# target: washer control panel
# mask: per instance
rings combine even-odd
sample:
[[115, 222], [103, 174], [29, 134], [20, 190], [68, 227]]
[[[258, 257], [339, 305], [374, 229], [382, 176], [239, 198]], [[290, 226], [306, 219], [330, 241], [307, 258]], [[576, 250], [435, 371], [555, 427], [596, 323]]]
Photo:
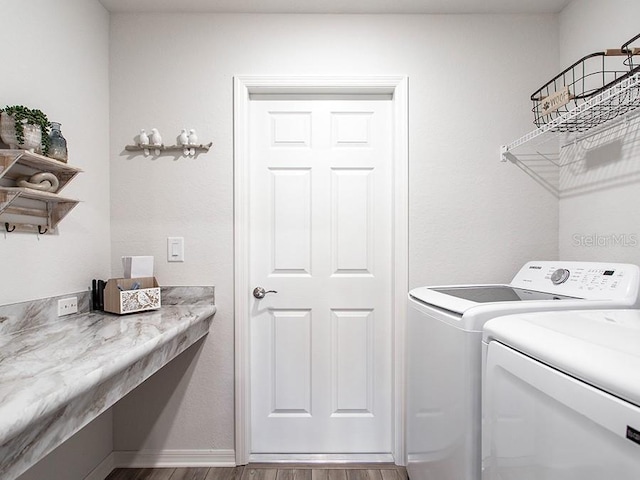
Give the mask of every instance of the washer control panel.
[[638, 296], [640, 280], [640, 268], [633, 264], [586, 262], [558, 262], [540, 261], [526, 263], [513, 279], [510, 285], [515, 287], [587, 299], [628, 299], [635, 302]]

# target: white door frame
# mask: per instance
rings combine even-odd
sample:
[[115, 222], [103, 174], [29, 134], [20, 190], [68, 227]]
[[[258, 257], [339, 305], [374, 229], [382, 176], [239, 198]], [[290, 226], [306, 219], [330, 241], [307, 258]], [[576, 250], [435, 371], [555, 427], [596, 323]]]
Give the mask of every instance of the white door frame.
[[248, 130], [250, 99], [251, 94], [343, 94], [390, 95], [392, 99], [393, 185], [393, 267], [393, 296], [392, 300], [393, 322], [393, 417], [393, 454], [396, 464], [405, 465], [404, 435], [405, 429], [405, 342], [406, 309], [408, 286], [408, 78], [404, 76], [337, 77], [327, 76], [236, 76], [234, 80], [234, 269], [235, 345], [235, 443], [236, 465], [249, 463], [251, 434], [250, 415], [250, 380], [249, 293], [253, 287], [249, 283], [249, 143]]

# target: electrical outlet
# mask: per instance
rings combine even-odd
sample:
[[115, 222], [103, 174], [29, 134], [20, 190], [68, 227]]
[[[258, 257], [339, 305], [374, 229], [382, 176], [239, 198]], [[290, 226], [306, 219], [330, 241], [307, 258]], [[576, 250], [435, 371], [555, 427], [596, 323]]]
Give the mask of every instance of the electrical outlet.
[[62, 316], [77, 313], [78, 309], [78, 304], [77, 297], [73, 296], [75, 297], [70, 297], [58, 300], [58, 316]]

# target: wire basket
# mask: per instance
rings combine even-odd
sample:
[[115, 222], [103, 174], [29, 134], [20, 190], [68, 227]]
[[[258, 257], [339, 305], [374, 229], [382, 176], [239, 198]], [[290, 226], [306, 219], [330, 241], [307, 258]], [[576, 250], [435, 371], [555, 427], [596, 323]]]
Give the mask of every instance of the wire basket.
[[627, 58], [624, 63], [631, 70], [636, 70], [640, 65], [640, 47], [633, 47], [632, 44], [636, 42], [640, 43], [640, 33], [622, 45], [621, 49], [627, 54]]
[[[531, 95], [533, 104], [534, 122], [538, 128], [550, 123], [634, 74], [640, 72], [640, 49], [629, 46], [640, 37], [640, 34], [624, 44], [622, 48], [593, 53], [585, 56], [560, 73]], [[640, 107], [640, 93], [636, 87], [618, 95], [613, 95], [594, 105], [575, 119], [567, 116], [566, 121], [558, 122], [551, 131], [562, 132], [576, 132], [585, 131], [636, 108]]]

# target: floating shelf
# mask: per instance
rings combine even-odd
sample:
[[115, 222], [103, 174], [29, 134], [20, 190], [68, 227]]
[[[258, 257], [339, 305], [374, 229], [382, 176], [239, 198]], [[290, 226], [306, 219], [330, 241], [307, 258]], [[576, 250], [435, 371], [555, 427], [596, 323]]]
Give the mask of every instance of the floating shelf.
[[14, 188], [0, 187], [0, 221], [4, 226], [7, 232], [19, 231], [28, 232], [51, 233], [59, 223], [79, 202], [75, 200], [61, 197], [55, 194], [37, 191], [25, 188]]
[[23, 150], [18, 150], [0, 149], [0, 186], [15, 186], [16, 179], [20, 177], [28, 177], [36, 173], [43, 172], [49, 172], [55, 174], [60, 183], [57, 193], [61, 191], [77, 174], [82, 172], [82, 170], [59, 161], [38, 154]]
[[38, 154], [23, 150], [6, 150], [0, 150], [0, 225], [4, 226], [4, 231], [11, 232], [16, 231], [46, 233], [52, 233], [59, 223], [80, 201], [62, 197], [56, 193], [46, 192], [17, 186], [17, 180], [21, 177], [30, 177], [36, 173], [45, 172], [53, 173], [58, 179], [60, 183], [57, 193], [61, 191], [82, 170]]
[[182, 152], [186, 149], [193, 149], [198, 152], [208, 152], [211, 147], [212, 147], [213, 143], [211, 142], [207, 144], [191, 145], [171, 145], [167, 146], [163, 145], [156, 146], [152, 145], [126, 145], [125, 148], [126, 151], [136, 152], [140, 152], [145, 150], [149, 150], [151, 154], [155, 150], [159, 150], [162, 152], [166, 152], [177, 151]]
[[[558, 171], [562, 165], [561, 152], [563, 148], [617, 128], [626, 131], [626, 126], [638, 127], [632, 120], [640, 114], [640, 72], [623, 79], [575, 108], [507, 145], [501, 146], [500, 158], [502, 162], [510, 161], [529, 173], [538, 181], [555, 194], [559, 194]], [[568, 130], [567, 125], [572, 126]]]

